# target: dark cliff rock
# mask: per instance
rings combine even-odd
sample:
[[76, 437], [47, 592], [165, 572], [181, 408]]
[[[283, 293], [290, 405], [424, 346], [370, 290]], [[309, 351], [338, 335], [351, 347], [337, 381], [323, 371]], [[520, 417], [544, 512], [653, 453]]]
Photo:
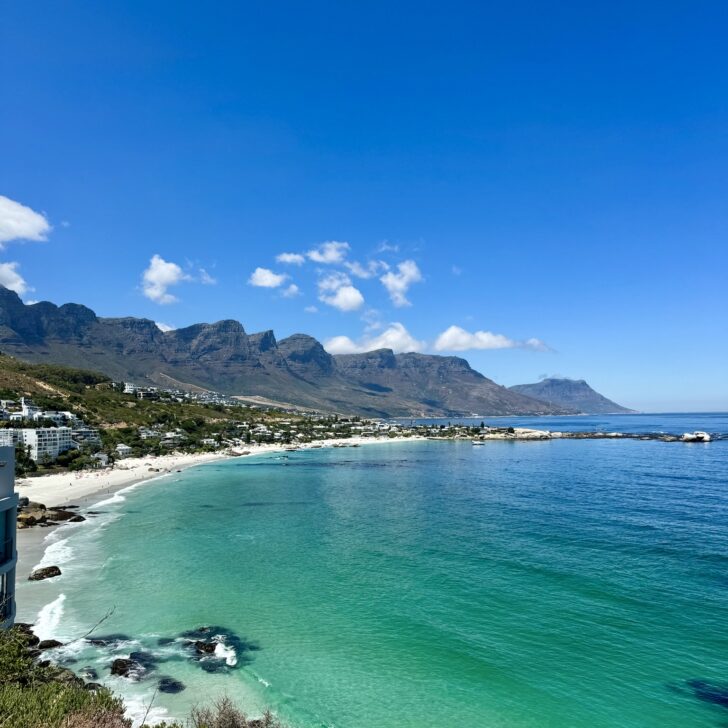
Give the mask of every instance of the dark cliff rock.
[[163, 333], [151, 320], [131, 318], [99, 318], [89, 308], [76, 304], [56, 305], [46, 302], [26, 306], [14, 292], [0, 286], [0, 351], [34, 362], [51, 362], [100, 372], [118, 381], [206, 388], [234, 395], [259, 396], [278, 402], [326, 411], [369, 416], [422, 416], [560, 414], [572, 411], [567, 407], [543, 402], [500, 386], [472, 369], [463, 358], [416, 354], [396, 354], [388, 349], [347, 356], [331, 356], [315, 338], [297, 333], [278, 342], [272, 331], [248, 334], [239, 322], [232, 320], [198, 324]]

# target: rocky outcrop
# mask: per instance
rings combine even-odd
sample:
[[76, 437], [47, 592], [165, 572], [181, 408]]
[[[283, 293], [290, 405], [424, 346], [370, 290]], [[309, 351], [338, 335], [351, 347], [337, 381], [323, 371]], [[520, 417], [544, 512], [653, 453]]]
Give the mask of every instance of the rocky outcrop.
[[58, 566], [52, 565], [54, 566], [43, 567], [32, 572], [28, 578], [31, 581], [38, 581], [56, 577], [61, 575], [61, 570]]
[[110, 670], [112, 675], [124, 677], [128, 677], [133, 669], [138, 666], [133, 660], [125, 658], [117, 658], [112, 662]]
[[61, 522], [84, 522], [87, 518], [69, 509], [77, 507], [73, 506], [47, 508], [44, 504], [33, 502], [27, 502], [19, 507], [17, 519], [17, 527], [21, 530], [35, 526], [46, 527], [57, 525]]

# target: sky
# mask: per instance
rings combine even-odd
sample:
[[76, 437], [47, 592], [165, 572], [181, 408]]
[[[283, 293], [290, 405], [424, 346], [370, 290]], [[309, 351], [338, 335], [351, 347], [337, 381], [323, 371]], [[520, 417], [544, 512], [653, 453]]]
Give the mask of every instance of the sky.
[[503, 385], [536, 381], [545, 376], [583, 378], [613, 400], [642, 411], [728, 411], [728, 4], [721, 2], [325, 2], [71, 2], [4, 3], [0, 27], [0, 281], [29, 301], [80, 302], [104, 316], [140, 315], [172, 328], [235, 317], [251, 332], [273, 328], [278, 338], [301, 331], [317, 337], [333, 353], [380, 347], [466, 357], [475, 368]]

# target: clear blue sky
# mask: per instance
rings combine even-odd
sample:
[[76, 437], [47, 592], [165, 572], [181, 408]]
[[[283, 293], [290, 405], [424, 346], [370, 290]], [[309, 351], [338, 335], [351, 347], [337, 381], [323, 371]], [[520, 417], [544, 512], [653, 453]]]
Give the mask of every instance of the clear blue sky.
[[[585, 378], [606, 395], [641, 410], [728, 410], [728, 4], [721, 2], [498, 3], [326, 2], [207, 3], [109, 2], [4, 3], [0, 25], [0, 184], [5, 220], [0, 279], [23, 291], [24, 299], [84, 302], [102, 315], [141, 315], [174, 327], [235, 317], [250, 331], [273, 328], [279, 337], [303, 330], [339, 351], [384, 344], [462, 355], [489, 377], [509, 385], [553, 374]], [[287, 263], [275, 260], [281, 252], [302, 255]], [[349, 247], [320, 245], [327, 241], [347, 242]]]

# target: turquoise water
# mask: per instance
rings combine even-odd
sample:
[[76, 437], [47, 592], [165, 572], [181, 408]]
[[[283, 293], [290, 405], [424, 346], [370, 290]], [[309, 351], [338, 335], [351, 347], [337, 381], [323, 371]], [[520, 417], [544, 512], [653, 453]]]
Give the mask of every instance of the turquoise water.
[[[696, 445], [645, 441], [554, 441], [521, 443], [493, 442], [475, 449], [469, 443], [425, 442], [370, 445], [356, 449], [326, 449], [222, 462], [183, 472], [110, 499], [93, 521], [54, 532], [48, 561], [62, 562], [63, 576], [54, 581], [20, 585], [21, 613], [33, 604], [46, 604], [39, 621], [43, 636], [76, 637], [115, 606], [98, 633], [123, 633], [128, 639], [98, 649], [79, 642], [58, 654], [78, 669], [89, 665], [139, 706], [150, 697], [160, 675], [173, 676], [188, 687], [177, 695], [157, 695], [155, 715], [180, 715], [192, 704], [225, 692], [257, 711], [269, 705], [294, 726], [352, 728], [467, 726], [725, 726], [728, 716], [728, 441]], [[222, 671], [206, 673], [180, 641], [158, 644], [205, 623], [222, 626], [236, 650], [237, 665], [215, 662]], [[106, 677], [111, 658], [137, 649], [151, 652], [160, 662], [140, 683]]]

